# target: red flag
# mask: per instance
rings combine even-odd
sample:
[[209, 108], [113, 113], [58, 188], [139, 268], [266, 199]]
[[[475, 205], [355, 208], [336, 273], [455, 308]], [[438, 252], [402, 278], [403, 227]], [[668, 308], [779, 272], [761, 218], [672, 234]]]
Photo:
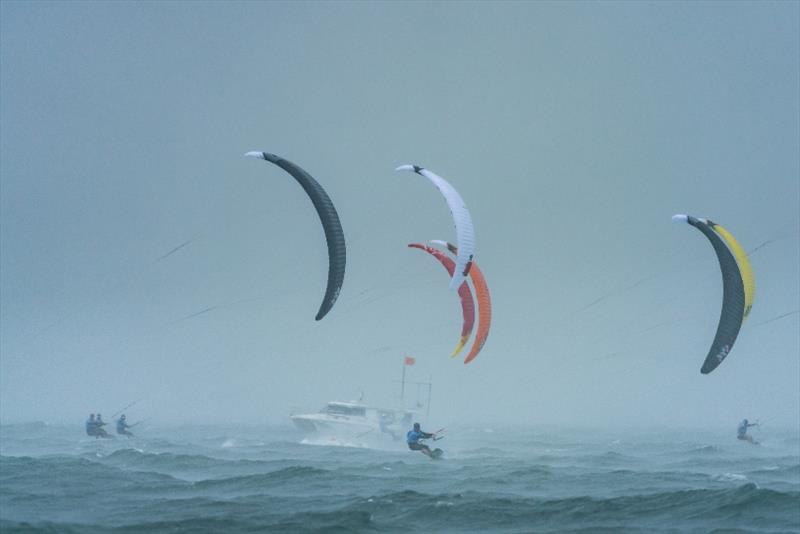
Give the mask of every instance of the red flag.
[[415, 358], [407, 356], [404, 359], [404, 364], [408, 366], [411, 366], [415, 364]]

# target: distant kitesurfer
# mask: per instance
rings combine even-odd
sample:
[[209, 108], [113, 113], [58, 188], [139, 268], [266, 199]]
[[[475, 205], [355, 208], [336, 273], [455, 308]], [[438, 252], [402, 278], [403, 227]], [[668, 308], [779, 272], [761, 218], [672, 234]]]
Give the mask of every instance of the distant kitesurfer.
[[94, 435], [98, 438], [102, 437], [103, 438], [109, 438], [111, 437], [102, 427], [108, 424], [102, 421], [102, 417], [100, 413], [98, 413], [95, 419], [95, 433]]
[[89, 417], [89, 418], [85, 423], [85, 431], [88, 436], [96, 436], [96, 426], [95, 415], [93, 412]]
[[132, 426], [127, 424], [127, 422], [125, 414], [122, 414], [116, 423], [116, 430], [117, 434], [121, 435], [125, 435], [129, 437], [135, 437], [128, 429]]
[[423, 443], [420, 443], [420, 440], [435, 437], [435, 433], [428, 433], [421, 430], [419, 423], [413, 423], [413, 429], [408, 432], [406, 437], [408, 446], [410, 450], [419, 451], [430, 457], [431, 455], [431, 449]]
[[747, 419], [744, 419], [739, 425], [737, 431], [737, 439], [747, 441], [751, 443], [756, 444], [752, 436], [747, 433], [747, 429], [750, 427], [757, 426], [759, 423], [749, 423]]

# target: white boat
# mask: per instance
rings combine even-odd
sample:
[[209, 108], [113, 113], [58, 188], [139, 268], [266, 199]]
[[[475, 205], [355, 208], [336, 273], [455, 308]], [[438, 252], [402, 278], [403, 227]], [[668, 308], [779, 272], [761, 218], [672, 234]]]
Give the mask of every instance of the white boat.
[[[431, 382], [406, 382], [404, 365], [400, 392], [399, 407], [392, 408], [369, 406], [363, 403], [362, 399], [351, 401], [331, 401], [317, 412], [307, 413], [292, 412], [290, 416], [296, 427], [308, 434], [331, 438], [330, 441], [335, 441], [372, 438], [388, 439], [392, 441], [400, 441], [415, 421], [419, 421], [419, 414], [417, 410], [424, 407], [426, 420], [431, 394]], [[417, 385], [415, 409], [404, 408], [406, 384]], [[427, 393], [427, 399], [425, 403], [420, 402], [421, 393]]]
[[340, 436], [346, 438], [361, 437], [370, 434], [377, 436], [385, 435], [395, 440], [399, 440], [411, 426], [416, 412], [412, 410], [372, 407], [366, 405], [358, 401], [333, 401], [328, 403], [316, 413], [298, 413], [289, 415], [295, 425], [304, 432], [330, 436]]

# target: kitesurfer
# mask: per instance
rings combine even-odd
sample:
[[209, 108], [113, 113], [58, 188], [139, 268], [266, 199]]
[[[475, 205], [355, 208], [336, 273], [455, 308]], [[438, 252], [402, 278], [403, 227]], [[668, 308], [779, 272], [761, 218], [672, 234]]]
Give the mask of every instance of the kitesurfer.
[[129, 437], [135, 437], [128, 429], [132, 426], [127, 424], [127, 422], [125, 414], [122, 414], [116, 423], [116, 430], [117, 434], [121, 435], [125, 435]]
[[102, 417], [100, 413], [98, 413], [95, 419], [95, 437], [100, 438], [100, 437], [105, 438], [109, 438], [111, 437], [102, 427], [108, 424], [102, 421]]
[[95, 415], [93, 412], [89, 417], [89, 418], [85, 423], [85, 431], [88, 436], [96, 436], [96, 426]]
[[420, 440], [435, 437], [435, 433], [428, 433], [421, 430], [420, 424], [415, 422], [413, 425], [413, 429], [408, 432], [406, 438], [409, 449], [415, 451], [420, 451], [424, 454], [430, 457], [432, 456], [430, 448], [423, 443], [420, 443]]
[[737, 439], [747, 441], [751, 443], [756, 444], [752, 436], [747, 433], [747, 429], [758, 425], [758, 423], [749, 423], [747, 419], [744, 419], [739, 425], [737, 429]]

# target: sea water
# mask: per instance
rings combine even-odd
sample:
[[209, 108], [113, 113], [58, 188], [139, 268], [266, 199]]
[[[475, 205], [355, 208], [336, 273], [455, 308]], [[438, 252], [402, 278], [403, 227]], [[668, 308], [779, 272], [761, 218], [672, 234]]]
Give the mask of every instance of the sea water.
[[735, 429], [702, 431], [562, 429], [551, 427], [453, 427], [435, 444], [445, 450], [444, 460], [433, 461], [386, 436], [361, 436], [349, 439], [335, 436], [304, 436], [288, 426], [138, 427], [135, 439], [97, 440], [82, 434], [82, 421], [70, 427], [37, 423], [0, 426], [0, 531], [6, 532], [230, 532], [703, 532], [732, 530], [738, 532], [800, 532], [800, 441], [797, 430], [764, 429], [753, 434], [762, 442], [756, 446], [735, 439]]

